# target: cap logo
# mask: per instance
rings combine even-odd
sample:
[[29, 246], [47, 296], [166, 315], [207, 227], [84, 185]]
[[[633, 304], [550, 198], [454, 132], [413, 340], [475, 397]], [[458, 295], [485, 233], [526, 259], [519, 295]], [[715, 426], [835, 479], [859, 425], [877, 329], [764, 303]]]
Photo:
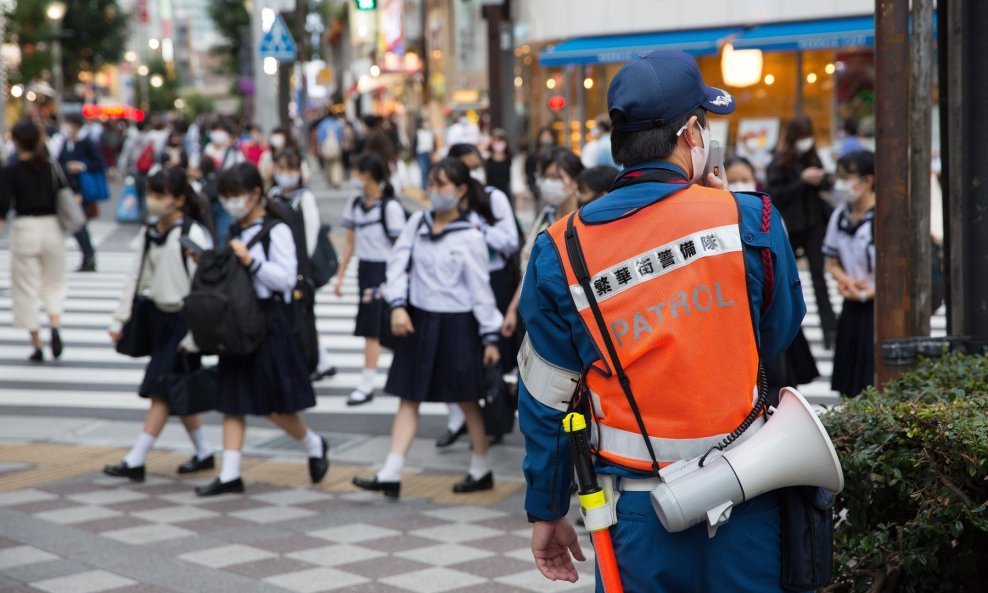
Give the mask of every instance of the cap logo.
[[724, 90], [711, 87], [723, 94], [709, 102], [713, 105], [720, 106], [727, 106], [731, 104], [732, 100], [732, 96]]

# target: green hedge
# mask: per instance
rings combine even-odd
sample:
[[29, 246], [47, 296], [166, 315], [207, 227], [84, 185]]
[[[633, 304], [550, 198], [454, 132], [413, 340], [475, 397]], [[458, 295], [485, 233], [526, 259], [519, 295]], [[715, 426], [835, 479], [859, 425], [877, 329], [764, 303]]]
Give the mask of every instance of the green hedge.
[[822, 416], [843, 464], [846, 486], [835, 507], [839, 518], [835, 532], [834, 582], [824, 591], [873, 592], [965, 592], [988, 591], [988, 357], [953, 354], [920, 362], [920, 366], [889, 385], [883, 393], [873, 389]]

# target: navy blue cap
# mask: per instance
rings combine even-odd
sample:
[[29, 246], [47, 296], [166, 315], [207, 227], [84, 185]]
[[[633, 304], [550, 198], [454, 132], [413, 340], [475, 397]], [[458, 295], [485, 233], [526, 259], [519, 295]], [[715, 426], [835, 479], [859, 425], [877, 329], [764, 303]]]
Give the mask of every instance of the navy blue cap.
[[693, 57], [685, 52], [668, 50], [661, 50], [644, 55], [622, 67], [611, 82], [608, 91], [608, 104], [612, 122], [616, 113], [624, 114], [625, 121], [613, 124], [613, 129], [620, 131], [641, 131], [670, 124], [700, 107], [715, 114], [725, 115], [734, 111], [735, 100], [728, 92], [705, 84]]

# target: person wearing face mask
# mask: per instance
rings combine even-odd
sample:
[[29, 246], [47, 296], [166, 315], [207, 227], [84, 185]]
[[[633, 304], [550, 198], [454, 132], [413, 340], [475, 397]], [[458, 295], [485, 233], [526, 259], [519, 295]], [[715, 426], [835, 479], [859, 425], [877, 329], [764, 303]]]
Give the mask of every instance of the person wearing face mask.
[[[98, 201], [88, 200], [83, 194], [82, 175], [88, 173], [105, 175], [105, 165], [95, 142], [81, 134], [84, 121], [80, 113], [70, 113], [65, 116], [64, 134], [65, 140], [58, 156], [58, 160], [66, 174], [71, 187], [82, 200], [87, 219], [91, 220], [99, 217]], [[82, 255], [82, 261], [77, 271], [82, 272], [96, 272], [96, 254], [87, 225], [74, 234]]]
[[488, 186], [496, 188], [508, 196], [510, 201], [514, 205], [514, 198], [511, 191], [511, 185], [512, 155], [506, 131], [502, 129], [494, 129], [491, 135], [490, 154], [484, 162], [485, 179]]
[[163, 166], [168, 167], [177, 167], [184, 170], [188, 168], [189, 164], [189, 159], [183, 146], [183, 139], [181, 134], [177, 132], [172, 132], [169, 136], [167, 143], [164, 150], [161, 154], [160, 161]]
[[[301, 156], [292, 149], [282, 151], [275, 165], [273, 176], [275, 186], [272, 190], [272, 199], [278, 198], [290, 209], [300, 215], [304, 229], [307, 257], [311, 259], [316, 249], [318, 237], [322, 224], [319, 210], [314, 193], [305, 184], [305, 177], [302, 171]], [[321, 345], [318, 349], [319, 358], [312, 376], [313, 382], [336, 375], [337, 369], [332, 364], [325, 349]]]
[[838, 284], [838, 290], [844, 300], [837, 328], [832, 379], [832, 388], [844, 397], [856, 397], [866, 387], [872, 385], [874, 377], [874, 326], [875, 262], [874, 225], [875, 191], [874, 154], [869, 151], [854, 151], [838, 160], [838, 178], [833, 189], [840, 205], [830, 218], [823, 244], [828, 270]]
[[419, 407], [422, 402], [457, 402], [464, 412], [473, 450], [467, 477], [453, 486], [455, 494], [493, 489], [494, 484], [482, 412], [478, 402], [483, 396], [483, 365], [498, 363], [498, 334], [503, 318], [497, 308], [488, 275], [488, 249], [482, 233], [470, 222], [468, 204], [472, 192], [479, 201], [484, 190], [471, 180], [467, 167], [456, 158], [446, 158], [435, 164], [430, 175], [429, 195], [432, 211], [412, 213], [387, 261], [387, 282], [382, 294], [392, 308], [391, 324], [394, 335], [403, 337], [396, 347], [385, 391], [402, 398], [393, 425], [389, 452], [382, 469], [370, 478], [355, 477], [352, 484], [364, 490], [378, 491], [393, 499], [400, 496], [402, 469], [418, 428]]
[[[205, 178], [207, 178], [207, 171], [211, 171], [216, 178], [224, 171], [236, 165], [245, 161], [244, 155], [233, 146], [233, 139], [228, 124], [218, 119], [211, 127], [209, 133], [209, 141], [203, 150], [202, 161], [212, 161], [208, 167], [200, 163]], [[211, 206], [213, 218], [218, 238], [222, 239], [233, 223], [228, 211], [223, 208], [219, 201], [213, 201]]]
[[256, 167], [249, 163], [241, 163], [221, 173], [218, 182], [219, 200], [235, 222], [225, 240], [230, 250], [251, 275], [255, 294], [267, 319], [267, 329], [262, 342], [252, 353], [244, 356], [220, 355], [218, 364], [216, 410], [223, 414], [223, 440], [224, 450], [220, 474], [212, 483], [197, 488], [196, 493], [202, 497], [244, 492], [244, 484], [240, 476], [240, 463], [246, 428], [245, 416], [265, 416], [297, 441], [307, 454], [310, 480], [315, 484], [322, 481], [329, 469], [328, 442], [312, 431], [301, 417], [300, 412], [315, 405], [315, 394], [300, 346], [293, 333], [289, 313], [297, 278], [299, 261], [293, 232], [287, 223], [268, 212], [262, 179]]
[[753, 406], [760, 358], [778, 355], [795, 335], [805, 312], [796, 266], [780, 217], [767, 196], [728, 192], [718, 177], [703, 174], [710, 143], [708, 116], [731, 114], [736, 102], [729, 92], [706, 85], [693, 57], [681, 51], [656, 51], [629, 62], [616, 74], [607, 91], [613, 155], [624, 167], [608, 194], [557, 221], [536, 238], [523, 286], [519, 311], [528, 333], [519, 358], [519, 422], [525, 437], [526, 512], [533, 525], [531, 547], [537, 568], [550, 580], [576, 581], [578, 574], [572, 560], [584, 560], [578, 536], [568, 518], [573, 463], [561, 424], [573, 407], [583, 412], [594, 429], [591, 445], [598, 482], [621, 496], [607, 500], [616, 523], [609, 528], [620, 576], [625, 591], [781, 592], [781, 509], [775, 492], [756, 497], [732, 509], [730, 521], [711, 540], [703, 523], [678, 533], [667, 532], [653, 508], [650, 492], [659, 485], [658, 468], [701, 456], [743, 425], [742, 436], [763, 426], [764, 400]]
[[788, 123], [776, 151], [775, 156], [766, 170], [766, 190], [783, 216], [793, 250], [797, 252], [801, 251], [808, 261], [826, 349], [832, 348], [837, 324], [824, 276], [824, 263], [821, 248], [826, 227], [832, 209], [820, 193], [833, 187], [833, 176], [825, 172], [815, 146], [813, 127], [810, 119], [802, 114]]
[[[302, 152], [289, 128], [281, 126], [273, 129], [268, 142], [268, 149], [262, 153], [258, 166], [266, 187], [274, 185], [274, 176], [275, 164], [285, 152], [291, 151], [301, 156]], [[310, 172], [307, 161], [303, 158], [301, 164], [302, 179], [310, 180]]]
[[258, 165], [263, 154], [269, 150], [269, 146], [265, 143], [263, 131], [258, 124], [251, 124], [248, 128], [248, 138], [242, 144], [240, 149], [246, 160], [254, 165]]
[[[170, 416], [178, 414], [195, 448], [193, 457], [178, 467], [178, 473], [187, 474], [215, 468], [214, 450], [204, 435], [199, 409], [173, 408], [168, 397], [170, 386], [187, 374], [199, 370], [201, 364], [183, 314], [183, 302], [189, 292], [198, 261], [179, 243], [184, 236], [204, 249], [212, 248], [212, 240], [201, 204], [180, 168], [161, 168], [147, 179], [147, 212], [158, 220], [147, 227], [131, 273], [109, 329], [110, 338], [115, 344], [122, 338], [122, 329], [136, 306], [147, 307], [147, 322], [134, 328], [150, 332], [147, 339], [151, 346], [151, 353], [138, 394], [150, 402], [143, 429], [132, 448], [119, 464], [105, 466], [104, 474], [140, 482], [145, 480], [145, 461]], [[145, 299], [142, 305], [134, 305], [135, 293]]]
[[354, 335], [364, 338], [364, 364], [359, 385], [348, 397], [346, 405], [355, 406], [371, 401], [375, 393], [374, 385], [381, 349], [379, 337], [382, 302], [377, 294], [386, 280], [386, 263], [392, 248], [406, 222], [405, 209], [395, 197], [393, 188], [388, 181], [389, 171], [387, 163], [375, 153], [366, 153], [357, 157], [355, 161], [352, 181], [361, 188], [361, 194], [353, 197], [344, 208], [341, 226], [347, 230], [333, 293], [342, 298], [345, 273], [352, 257], [356, 256], [358, 263], [358, 280], [359, 302]]
[[525, 173], [527, 186], [536, 204], [540, 202], [541, 198], [538, 186], [538, 176], [539, 164], [544, 155], [550, 152], [555, 148], [559, 146], [554, 130], [548, 126], [540, 129], [537, 134], [534, 146], [531, 146], [525, 160]]
[[[488, 267], [491, 284], [499, 311], [503, 314], [507, 309], [520, 280], [521, 272], [517, 257], [520, 245], [519, 226], [510, 200], [505, 193], [485, 183], [484, 163], [478, 148], [472, 144], [457, 144], [450, 147], [448, 156], [459, 159], [469, 170], [471, 178], [484, 190], [480, 192], [469, 192], [466, 204], [471, 222], [484, 234], [489, 253]], [[447, 447], [456, 442], [466, 431], [465, 417], [455, 404], [451, 404], [446, 431], [436, 441], [436, 447]], [[499, 343], [503, 373], [510, 371], [517, 353], [518, 344], [512, 339], [503, 337]], [[491, 434], [494, 444], [503, 440], [503, 435]]]

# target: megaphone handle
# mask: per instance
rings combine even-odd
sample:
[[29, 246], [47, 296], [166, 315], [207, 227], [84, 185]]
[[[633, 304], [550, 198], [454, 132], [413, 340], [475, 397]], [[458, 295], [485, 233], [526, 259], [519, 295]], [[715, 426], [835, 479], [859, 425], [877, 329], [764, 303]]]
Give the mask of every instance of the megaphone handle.
[[604, 593], [623, 593], [623, 588], [610, 534], [609, 529], [605, 529], [591, 534], [595, 552], [597, 564], [600, 572]]

